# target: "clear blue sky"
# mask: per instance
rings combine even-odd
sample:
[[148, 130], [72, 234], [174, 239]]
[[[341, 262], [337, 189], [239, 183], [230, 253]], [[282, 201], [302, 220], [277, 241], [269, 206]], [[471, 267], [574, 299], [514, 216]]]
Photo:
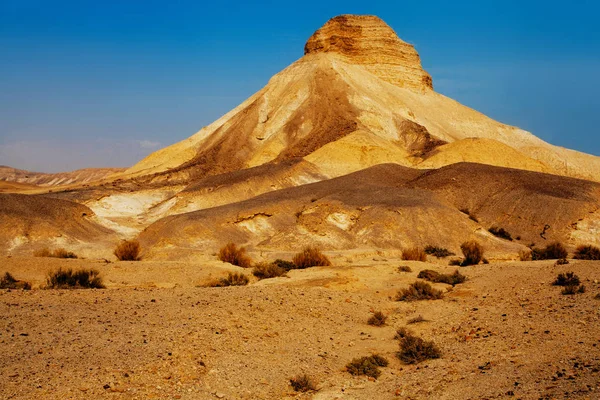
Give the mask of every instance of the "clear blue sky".
[[129, 166], [153, 150], [186, 138], [225, 113], [265, 85], [271, 76], [302, 56], [305, 40], [329, 18], [344, 13], [380, 15], [404, 40], [415, 44], [426, 69], [432, 74], [435, 89], [502, 122], [519, 126], [552, 143], [600, 155], [600, 29], [597, 24], [600, 7], [596, 1], [446, 1], [331, 1], [271, 2], [223, 1], [219, 2], [134, 0], [70, 1], [0, 0], [0, 163], [26, 169], [51, 172], [86, 167]]

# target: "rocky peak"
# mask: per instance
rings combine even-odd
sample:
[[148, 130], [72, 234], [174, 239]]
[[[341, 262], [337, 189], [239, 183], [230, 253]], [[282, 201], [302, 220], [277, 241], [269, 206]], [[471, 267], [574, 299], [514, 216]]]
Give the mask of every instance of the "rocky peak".
[[331, 19], [310, 37], [305, 46], [305, 55], [320, 53], [335, 53], [351, 63], [362, 65], [373, 74], [384, 80], [397, 86], [421, 91], [433, 89], [431, 76], [422, 68], [419, 56], [413, 46], [401, 40], [394, 31], [386, 23], [376, 16], [342, 15]]

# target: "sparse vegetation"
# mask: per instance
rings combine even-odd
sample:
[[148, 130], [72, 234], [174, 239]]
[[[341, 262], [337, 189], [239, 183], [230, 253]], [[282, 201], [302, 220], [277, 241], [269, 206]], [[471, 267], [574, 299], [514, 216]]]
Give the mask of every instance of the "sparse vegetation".
[[406, 260], [419, 261], [423, 262], [427, 261], [427, 255], [424, 250], [418, 247], [414, 247], [412, 248], [406, 249], [402, 251], [402, 260]]
[[433, 288], [429, 283], [421, 281], [416, 281], [407, 288], [399, 291], [396, 297], [396, 301], [409, 301], [428, 300], [441, 299], [443, 295], [442, 291]]
[[6, 272], [0, 279], [0, 289], [17, 289], [30, 290], [32, 285], [28, 282], [18, 280], [11, 275], [10, 273]]
[[494, 226], [493, 226], [488, 229], [489, 232], [495, 236], [509, 241], [513, 241], [513, 239], [510, 233], [503, 228]]
[[299, 392], [307, 392], [316, 390], [316, 385], [312, 379], [306, 374], [302, 374], [297, 376], [290, 379], [290, 384], [294, 390], [294, 391]]
[[554, 280], [552, 284], [556, 286], [576, 286], [580, 284], [580, 278], [573, 272], [568, 272], [566, 273], [562, 273], [558, 274], [557, 278]]
[[235, 243], [229, 242], [223, 247], [219, 250], [218, 257], [221, 261], [245, 268], [250, 268], [252, 265], [252, 260], [247, 256], [245, 247], [238, 248]]
[[312, 267], [317, 266], [330, 266], [331, 264], [330, 260], [316, 247], [306, 247], [303, 251], [297, 254], [293, 258], [293, 262], [295, 266], [299, 269], [303, 269]]
[[531, 261], [532, 259], [532, 251], [530, 250], [520, 250], [519, 253], [519, 260], [522, 261]]
[[554, 242], [541, 249], [539, 248], [532, 248], [532, 260], [537, 260], [565, 259], [568, 255], [566, 248], [559, 242]]
[[76, 259], [79, 257], [75, 253], [65, 250], [67, 249], [61, 248], [55, 249], [54, 251], [50, 251], [47, 247], [34, 252], [33, 255], [36, 257], [48, 257], [68, 259]]
[[137, 261], [141, 260], [140, 254], [141, 250], [141, 244], [136, 240], [124, 240], [115, 248], [114, 253], [118, 260], [123, 261]]
[[381, 326], [385, 325], [387, 318], [388, 317], [381, 312], [379, 311], [375, 312], [374, 312], [372, 316], [368, 319], [367, 323], [370, 325], [375, 326]]
[[425, 253], [436, 257], [437, 258], [444, 258], [446, 257], [455, 255], [456, 254], [452, 252], [445, 248], [440, 247], [436, 246], [428, 245], [424, 248]]
[[211, 287], [217, 287], [240, 286], [246, 286], [249, 282], [249, 278], [245, 275], [241, 273], [236, 273], [238, 272], [233, 273], [229, 272], [227, 276], [216, 280], [211, 282], [206, 286]]
[[477, 242], [473, 240], [465, 242], [461, 245], [461, 250], [463, 254], [464, 258], [461, 264], [462, 266], [475, 265], [479, 264], [482, 259], [484, 255], [484, 250], [482, 246]]
[[253, 269], [253, 275], [262, 280], [263, 279], [275, 278], [276, 277], [285, 276], [287, 271], [274, 263], [263, 262], [255, 265]]
[[397, 354], [397, 357], [403, 362], [407, 364], [415, 364], [430, 359], [436, 359], [441, 357], [441, 352], [437, 346], [431, 341], [427, 341], [419, 337], [415, 336], [410, 332], [405, 329], [401, 331], [398, 330], [395, 338], [400, 340], [400, 350]]
[[561, 294], [566, 295], [572, 295], [585, 293], [586, 290], [584, 285], [569, 285], [567, 286], [566, 286], [562, 289]]
[[291, 270], [296, 268], [296, 266], [293, 262], [285, 260], [279, 259], [277, 259], [272, 263], [283, 269], [287, 271]]
[[555, 264], [556, 266], [567, 265], [569, 264], [569, 261], [568, 260], [563, 258], [564, 259], [560, 259], [555, 262]]
[[418, 274], [417, 278], [425, 279], [426, 280], [437, 283], [445, 283], [454, 286], [461, 283], [465, 282], [467, 278], [457, 270], [451, 274], [442, 274], [436, 271], [427, 269], [422, 271]]
[[573, 258], [581, 260], [600, 260], [600, 248], [590, 245], [581, 245], [576, 248]]
[[59, 269], [49, 274], [47, 278], [46, 285], [46, 289], [100, 289], [105, 288], [98, 270], [94, 269], [84, 269], [74, 270], [70, 268], [66, 269], [59, 268]]
[[381, 356], [376, 354], [366, 357], [356, 358], [346, 365], [346, 369], [350, 374], [355, 375], [365, 375], [376, 379], [380, 376], [381, 372], [379, 367], [384, 367], [388, 366], [388, 360]]
[[412, 272], [412, 269], [408, 266], [399, 266], [398, 268], [398, 272]]

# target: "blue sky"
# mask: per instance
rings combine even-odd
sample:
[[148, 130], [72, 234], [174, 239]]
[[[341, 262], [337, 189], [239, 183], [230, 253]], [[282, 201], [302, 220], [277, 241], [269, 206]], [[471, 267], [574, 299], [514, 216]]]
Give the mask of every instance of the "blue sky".
[[483, 2], [435, 0], [424, 2], [329, 1], [273, 2], [224, 1], [218, 2], [180, 1], [66, 1], [0, 0], [0, 163], [30, 170], [54, 172], [86, 167], [129, 166], [152, 151], [188, 137], [222, 115], [265, 85], [271, 76], [302, 56], [305, 40], [329, 18], [344, 13], [380, 15], [404, 40], [416, 45], [425, 68], [432, 74], [436, 90], [500, 121], [526, 129], [550, 143], [600, 155], [600, 29], [596, 28], [600, 5], [592, 1], [491, 1]]

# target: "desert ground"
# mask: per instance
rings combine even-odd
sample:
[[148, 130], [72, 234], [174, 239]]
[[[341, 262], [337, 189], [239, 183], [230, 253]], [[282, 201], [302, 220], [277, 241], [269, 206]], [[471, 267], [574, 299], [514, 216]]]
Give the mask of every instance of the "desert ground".
[[[2, 257], [0, 270], [33, 283], [33, 290], [0, 290], [0, 397], [7, 399], [78, 399], [101, 398], [126, 399], [280, 399], [291, 398], [334, 399], [594, 399], [600, 397], [600, 299], [600, 262], [571, 260], [568, 265], [556, 266], [554, 261], [510, 262], [455, 268], [433, 259], [428, 262], [403, 261], [394, 254], [366, 252], [329, 253], [333, 266], [289, 271], [288, 276], [258, 281], [249, 271], [217, 260], [214, 255], [203, 255], [197, 262], [73, 260], [33, 257]], [[469, 279], [460, 285], [433, 284], [444, 292], [444, 299], [409, 302], [394, 301], [396, 292], [414, 282], [420, 270], [431, 269], [448, 274], [458, 268]], [[70, 290], [42, 289], [47, 273], [61, 267], [99, 269], [107, 288]], [[408, 366], [397, 359], [398, 341], [394, 339], [396, 329], [404, 327], [439, 346], [443, 357]], [[390, 361], [378, 379], [350, 375], [344, 368], [353, 358], [379, 353]], [[588, 290], [583, 294], [561, 295], [561, 288], [550, 285], [559, 272], [574, 271]], [[251, 277], [249, 286], [214, 288], [201, 285], [229, 271], [239, 271]], [[316, 381], [317, 391], [296, 394], [288, 380], [304, 372]], [[366, 322], [375, 310], [388, 315], [385, 327], [370, 326]], [[413, 272], [398, 272], [399, 265], [408, 265]], [[423, 322], [408, 324], [416, 316], [423, 316]]]

